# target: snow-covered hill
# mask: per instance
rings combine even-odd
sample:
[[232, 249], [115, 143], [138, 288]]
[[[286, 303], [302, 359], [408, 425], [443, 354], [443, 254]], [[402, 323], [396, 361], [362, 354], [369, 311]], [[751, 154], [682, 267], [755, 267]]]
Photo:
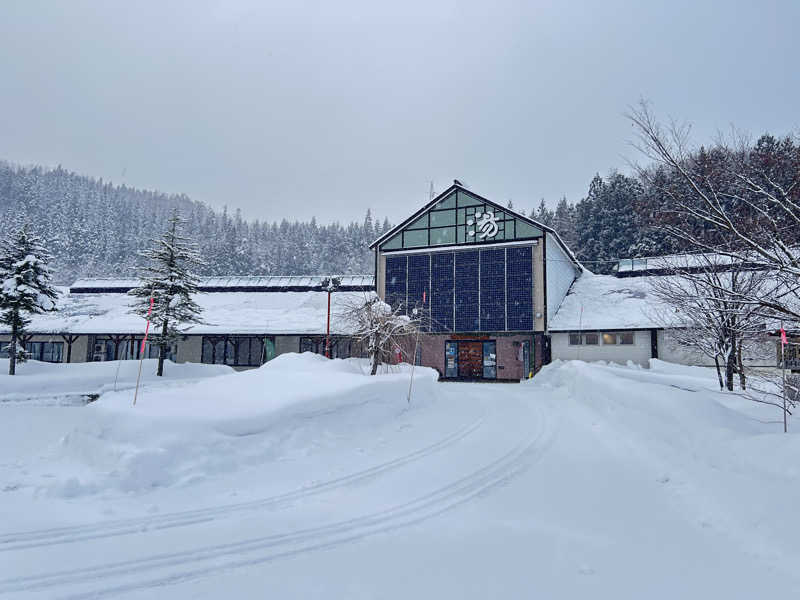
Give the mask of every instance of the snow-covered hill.
[[774, 411], [716, 391], [712, 373], [656, 362], [648, 369], [573, 362], [550, 365], [532, 381], [520, 385], [435, 383], [435, 372], [417, 368], [411, 404], [407, 403], [409, 367], [371, 378], [358, 361], [328, 361], [312, 355], [285, 355], [257, 370], [150, 386], [133, 409], [130, 390], [107, 392], [87, 408], [0, 403], [0, 512], [6, 516], [0, 528], [0, 595], [23, 598], [218, 598], [222, 597], [359, 598], [701, 598], [794, 597], [800, 590], [800, 520], [794, 515], [800, 492], [800, 436], [780, 434]]

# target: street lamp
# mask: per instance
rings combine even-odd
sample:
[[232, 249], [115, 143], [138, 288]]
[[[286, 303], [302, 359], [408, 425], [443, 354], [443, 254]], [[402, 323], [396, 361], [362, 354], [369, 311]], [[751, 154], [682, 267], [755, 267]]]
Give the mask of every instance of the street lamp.
[[325, 354], [326, 358], [330, 358], [330, 327], [331, 305], [331, 294], [338, 289], [341, 284], [340, 278], [336, 277], [327, 277], [321, 280], [321, 288], [328, 293], [327, 302], [327, 320], [326, 335]]

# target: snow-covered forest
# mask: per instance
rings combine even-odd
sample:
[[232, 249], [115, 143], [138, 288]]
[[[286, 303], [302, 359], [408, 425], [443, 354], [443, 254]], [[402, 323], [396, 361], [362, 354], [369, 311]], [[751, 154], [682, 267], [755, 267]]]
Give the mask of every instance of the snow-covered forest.
[[[52, 266], [57, 283], [68, 283], [80, 276], [130, 276], [149, 240], [160, 235], [173, 208], [177, 207], [187, 222], [185, 233], [197, 243], [205, 263], [201, 275], [297, 275], [327, 273], [370, 274], [374, 268], [368, 245], [390, 227], [388, 220], [376, 220], [367, 208], [365, 218], [347, 223], [320, 224], [316, 222], [263, 222], [246, 220], [239, 210], [219, 212], [186, 196], [139, 190], [72, 173], [62, 168], [22, 167], [0, 162], [0, 235], [4, 235], [13, 215], [24, 214], [44, 239], [54, 258]], [[563, 197], [554, 206], [543, 199], [536, 208], [510, 204], [513, 208], [554, 228], [588, 268], [597, 273], [611, 273], [618, 259], [699, 250], [686, 236], [664, 234], [673, 216], [671, 191], [680, 196], [688, 193], [679, 177], [662, 167], [654, 166], [629, 174], [613, 171], [605, 176], [595, 175], [591, 180], [585, 197], [574, 203]], [[800, 196], [800, 189], [789, 185], [800, 162], [800, 145], [793, 139], [763, 135], [748, 147], [746, 168], [762, 171], [766, 167], [777, 181], [785, 181], [791, 195]], [[718, 145], [699, 149], [694, 157], [721, 191], [734, 184], [723, 175], [732, 158], [731, 150]]]
[[23, 215], [43, 238], [53, 257], [52, 267], [56, 283], [67, 284], [82, 276], [132, 276], [141, 259], [138, 253], [150, 247], [150, 240], [161, 235], [174, 207], [187, 221], [185, 231], [198, 245], [205, 264], [199, 272], [205, 275], [225, 274], [244, 275], [341, 273], [370, 274], [374, 268], [367, 245], [389, 227], [388, 221], [374, 222], [369, 209], [364, 220], [320, 225], [315, 222], [262, 222], [245, 220], [239, 211], [217, 211], [184, 195], [140, 190], [73, 173], [62, 168], [22, 167], [0, 161], [0, 235], [6, 235], [15, 215]]

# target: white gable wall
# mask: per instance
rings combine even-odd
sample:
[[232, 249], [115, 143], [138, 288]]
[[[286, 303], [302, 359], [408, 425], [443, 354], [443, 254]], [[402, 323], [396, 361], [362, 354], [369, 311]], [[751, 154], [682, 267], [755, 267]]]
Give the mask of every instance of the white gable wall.
[[556, 313], [576, 277], [576, 269], [572, 261], [552, 234], [545, 232], [546, 262], [547, 318], [548, 324]]

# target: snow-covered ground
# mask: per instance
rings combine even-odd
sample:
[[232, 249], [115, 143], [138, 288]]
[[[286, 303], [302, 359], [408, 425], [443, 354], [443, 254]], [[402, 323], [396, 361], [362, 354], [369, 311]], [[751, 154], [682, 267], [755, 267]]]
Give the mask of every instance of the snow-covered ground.
[[652, 369], [571, 362], [550, 365], [533, 380], [520, 385], [436, 383], [434, 371], [417, 368], [411, 404], [407, 404], [408, 367], [371, 378], [360, 361], [328, 361], [313, 355], [284, 355], [255, 371], [223, 374], [199, 371], [184, 381], [156, 382], [145, 389], [134, 409], [131, 389], [105, 390], [98, 401], [87, 406], [46, 406], [21, 401], [0, 403], [0, 596], [27, 598], [341, 598], [788, 598], [800, 595], [800, 517], [796, 516], [800, 489], [800, 436], [781, 434], [774, 409], [716, 392], [714, 373], [654, 361]]

